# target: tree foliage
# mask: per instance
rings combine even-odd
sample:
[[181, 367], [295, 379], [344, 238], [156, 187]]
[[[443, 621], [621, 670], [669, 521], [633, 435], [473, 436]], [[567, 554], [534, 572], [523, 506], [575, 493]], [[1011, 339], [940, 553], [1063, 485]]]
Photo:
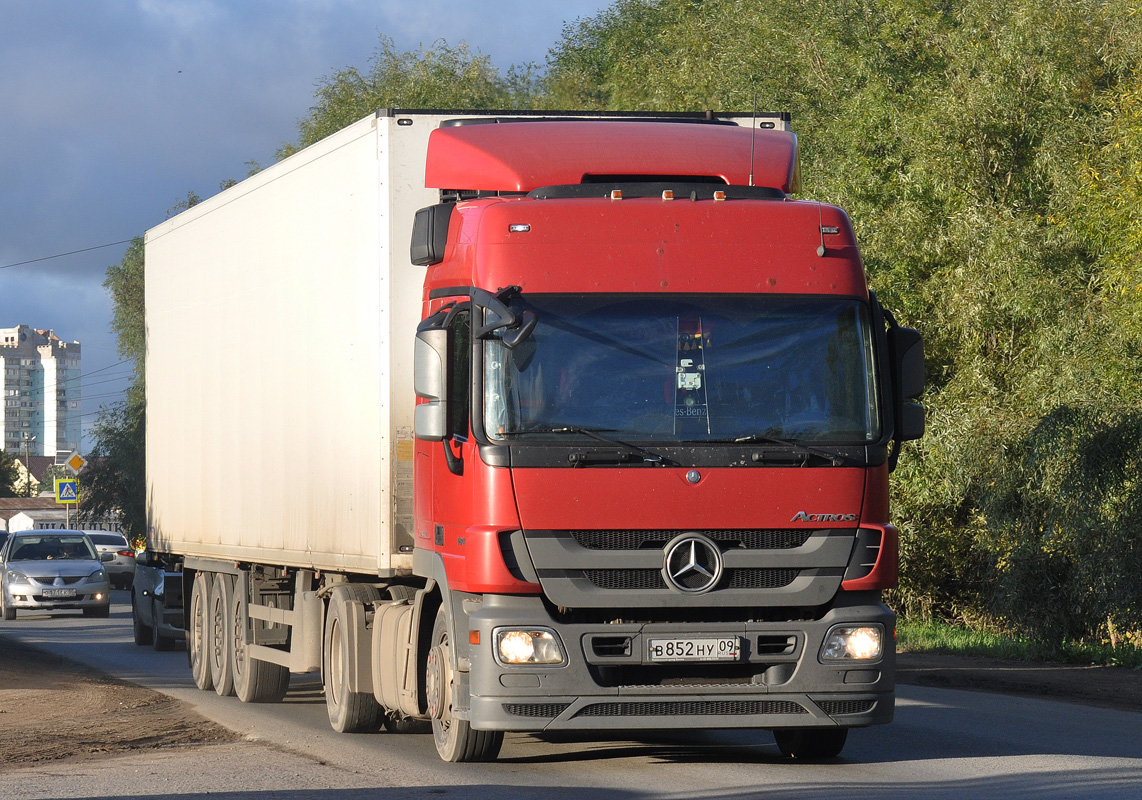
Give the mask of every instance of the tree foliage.
[[4, 450], [0, 450], [0, 497], [17, 497], [16, 486], [19, 479], [19, 475], [15, 457]]
[[[441, 41], [419, 51], [400, 52], [384, 37], [366, 72], [350, 66], [323, 79], [295, 144], [282, 146], [281, 158], [380, 108], [523, 108], [637, 110], [791, 111], [800, 140], [805, 196], [834, 203], [851, 213], [872, 286], [898, 319], [923, 331], [927, 353], [929, 434], [906, 448], [894, 485], [894, 516], [901, 525], [902, 578], [891, 602], [908, 613], [977, 619], [1050, 641], [1071, 638], [1142, 639], [1139, 547], [1142, 492], [1135, 486], [1142, 435], [1142, 263], [1142, 15], [1135, 0], [771, 0], [618, 0], [599, 14], [567, 25], [549, 53], [543, 75], [531, 64], [500, 73], [487, 57]], [[128, 292], [115, 295], [121, 351], [141, 365], [141, 311]], [[139, 431], [142, 403], [106, 419], [106, 431]], [[141, 244], [136, 279], [126, 257], [116, 276], [141, 287]]]
[[282, 158], [382, 108], [454, 108], [477, 109], [525, 108], [532, 107], [536, 85], [535, 66], [526, 65], [509, 69], [506, 75], [501, 75], [487, 56], [473, 53], [465, 43], [452, 48], [442, 39], [422, 51], [403, 52], [396, 49], [391, 39], [383, 36], [371, 62], [371, 68], [363, 73], [355, 67], [346, 67], [323, 79], [316, 93], [316, 101], [308, 116], [299, 121], [299, 143], [283, 145], [277, 156]]
[[851, 213], [873, 287], [899, 318], [924, 332], [928, 359], [928, 436], [908, 449], [896, 475], [894, 513], [902, 524], [902, 584], [892, 600], [905, 611], [980, 618], [1040, 637], [1094, 637], [1139, 624], [1137, 597], [1142, 596], [1142, 572], [1109, 568], [1136, 564], [1138, 532], [1130, 521], [1142, 511], [1129, 476], [1136, 465], [1111, 440], [1134, 441], [1142, 343], [1142, 166], [1141, 14], [1127, 0], [1013, 0], [775, 0], [762, 6], [742, 0], [621, 0], [595, 17], [568, 27], [548, 58], [547, 103], [569, 107], [653, 109], [790, 110], [800, 137], [806, 195], [839, 204]]

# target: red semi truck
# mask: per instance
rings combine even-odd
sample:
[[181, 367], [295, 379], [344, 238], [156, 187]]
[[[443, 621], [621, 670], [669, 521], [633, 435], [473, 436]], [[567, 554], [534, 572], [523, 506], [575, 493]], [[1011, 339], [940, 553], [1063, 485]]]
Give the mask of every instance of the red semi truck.
[[899, 327], [870, 291], [848, 216], [837, 207], [798, 199], [797, 146], [786, 116], [382, 111], [147, 232], [146, 261], [148, 341], [148, 485], [153, 559], [181, 569], [189, 656], [198, 686], [252, 702], [281, 699], [291, 674], [321, 669], [331, 725], [344, 732], [430, 719], [439, 755], [448, 762], [494, 759], [506, 732], [769, 728], [786, 755], [815, 759], [839, 754], [849, 728], [889, 722], [894, 708], [894, 616], [881, 597], [897, 580], [897, 533], [889, 518], [888, 481], [902, 442], [923, 434], [923, 351], [917, 331]]

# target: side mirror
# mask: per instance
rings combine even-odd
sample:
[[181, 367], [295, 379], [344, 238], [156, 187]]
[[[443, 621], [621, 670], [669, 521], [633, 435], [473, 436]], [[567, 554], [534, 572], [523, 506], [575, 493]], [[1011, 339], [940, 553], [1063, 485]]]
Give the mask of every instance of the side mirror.
[[104, 563], [110, 562], [114, 561], [115, 557], [114, 553], [101, 553], [100, 556], [100, 561]]
[[453, 204], [439, 204], [418, 210], [415, 215], [410, 247], [410, 259], [413, 264], [419, 266], [431, 266], [443, 262]]
[[910, 328], [895, 328], [889, 331], [889, 347], [893, 362], [893, 377], [898, 396], [907, 399], [918, 398], [925, 388], [925, 375], [924, 352], [922, 338], [919, 332]]
[[443, 328], [429, 328], [417, 332], [414, 353], [414, 390], [417, 397], [425, 398], [428, 402], [417, 404], [414, 411], [414, 431], [416, 438], [426, 441], [441, 441], [449, 437], [448, 378], [447, 366], [450, 362], [450, 330]]
[[895, 438], [898, 442], [920, 439], [925, 431], [925, 410], [915, 399], [921, 395], [925, 386], [925, 375], [924, 352], [921, 334], [916, 329], [896, 327], [888, 331], [888, 339], [894, 388]]

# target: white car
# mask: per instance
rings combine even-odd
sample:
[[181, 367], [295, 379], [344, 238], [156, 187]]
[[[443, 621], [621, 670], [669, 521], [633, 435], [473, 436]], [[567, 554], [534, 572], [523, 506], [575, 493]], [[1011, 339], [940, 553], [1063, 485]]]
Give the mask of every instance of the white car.
[[84, 531], [101, 555], [108, 553], [113, 554], [114, 558], [104, 563], [111, 583], [114, 588], [126, 589], [131, 586], [136, 565], [136, 554], [123, 534], [99, 531]]

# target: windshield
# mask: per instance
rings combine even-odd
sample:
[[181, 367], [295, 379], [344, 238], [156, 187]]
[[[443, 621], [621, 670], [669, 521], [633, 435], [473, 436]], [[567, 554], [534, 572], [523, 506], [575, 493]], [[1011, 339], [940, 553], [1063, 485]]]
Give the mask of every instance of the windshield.
[[532, 335], [511, 350], [496, 338], [485, 343], [484, 422], [489, 438], [513, 440], [539, 438], [572, 428], [601, 432], [623, 440], [670, 443], [732, 440], [747, 437], [844, 444], [865, 444], [880, 439], [880, 428], [871, 330], [866, 304], [853, 299], [768, 296], [629, 296], [535, 295], [514, 298], [513, 309], [534, 311], [539, 319]]
[[27, 560], [53, 560], [57, 559], [70, 560], [100, 560], [84, 536], [44, 536], [42, 537], [20, 537], [13, 542], [11, 555], [8, 559], [12, 561]]

